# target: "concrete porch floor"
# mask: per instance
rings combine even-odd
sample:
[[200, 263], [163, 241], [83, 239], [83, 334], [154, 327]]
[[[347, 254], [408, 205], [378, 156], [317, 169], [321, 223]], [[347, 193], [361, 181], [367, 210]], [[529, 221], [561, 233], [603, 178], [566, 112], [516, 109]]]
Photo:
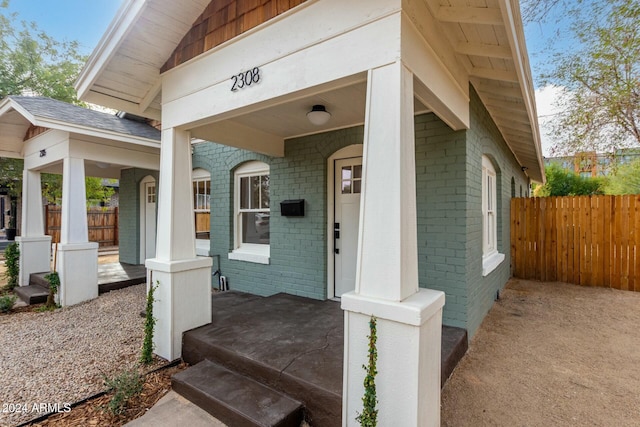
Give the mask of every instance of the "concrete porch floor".
[[[263, 297], [232, 291], [213, 294], [212, 299], [212, 323], [185, 333], [183, 339], [183, 358], [188, 364], [194, 365], [206, 359], [253, 379], [304, 403], [305, 415], [312, 425], [339, 425], [341, 417], [344, 318], [340, 303], [333, 301], [321, 301], [284, 294]], [[467, 332], [458, 328], [443, 327], [442, 350], [442, 384], [467, 350]], [[229, 393], [233, 392], [231, 384]]]

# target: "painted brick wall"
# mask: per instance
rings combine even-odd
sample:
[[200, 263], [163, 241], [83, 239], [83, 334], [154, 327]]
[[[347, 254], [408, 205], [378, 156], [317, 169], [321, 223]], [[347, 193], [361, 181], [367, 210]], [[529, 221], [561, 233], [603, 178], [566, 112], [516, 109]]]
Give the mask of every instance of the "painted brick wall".
[[[513, 177], [517, 196], [519, 185], [526, 191], [528, 182], [489, 115], [472, 87], [470, 105], [471, 125], [469, 130], [455, 132], [433, 114], [422, 115], [416, 118], [416, 152], [419, 277], [421, 287], [443, 290], [446, 294], [446, 302], [443, 313], [443, 323], [467, 329], [471, 338], [486, 314], [493, 304], [498, 290], [503, 288], [510, 276], [510, 253], [509, 230], [511, 183]], [[481, 160], [484, 153], [494, 160], [498, 177], [498, 208], [501, 213], [498, 217], [498, 246], [505, 259], [501, 265], [486, 277], [482, 277], [482, 189], [481, 185], [482, 167]]]
[[[495, 301], [497, 292], [503, 288], [511, 275], [510, 260], [510, 206], [512, 177], [516, 188], [522, 186], [524, 192], [528, 187], [528, 181], [505, 142], [474, 89], [470, 89], [470, 111], [471, 125], [467, 133], [467, 196], [467, 260], [466, 265], [468, 289], [468, 313], [467, 328], [469, 336], [473, 335]], [[482, 198], [481, 194], [482, 158], [483, 153], [491, 158], [497, 173], [497, 207], [500, 214], [497, 219], [498, 251], [505, 254], [505, 260], [493, 271], [486, 276], [482, 277]]]
[[466, 280], [466, 242], [467, 238], [466, 177], [466, 140], [465, 131], [454, 132], [434, 114], [417, 116], [415, 124], [416, 134], [416, 165], [419, 280], [421, 287], [440, 290], [446, 292], [446, 301], [443, 313], [443, 322], [448, 325], [466, 328], [469, 301]]
[[[363, 139], [363, 127], [348, 129], [286, 141], [284, 158], [273, 158], [212, 143], [202, 143], [194, 146], [193, 167], [200, 167], [210, 171], [212, 180], [211, 217], [211, 254], [220, 256], [221, 271], [228, 279], [230, 288], [262, 295], [267, 295], [282, 292], [319, 299], [325, 299], [327, 286], [326, 265], [326, 181], [327, 159], [332, 153], [348, 145], [361, 143]], [[228, 259], [228, 254], [233, 248], [233, 170], [243, 163], [252, 159], [270, 164], [271, 226], [270, 265], [264, 265]], [[305, 199], [305, 216], [297, 218], [280, 216], [280, 202], [288, 199]]]
[[139, 264], [143, 262], [140, 257], [140, 183], [144, 177], [151, 175], [158, 181], [158, 172], [148, 170], [131, 168], [122, 170], [120, 178], [119, 215], [119, 258], [120, 262], [132, 264]]

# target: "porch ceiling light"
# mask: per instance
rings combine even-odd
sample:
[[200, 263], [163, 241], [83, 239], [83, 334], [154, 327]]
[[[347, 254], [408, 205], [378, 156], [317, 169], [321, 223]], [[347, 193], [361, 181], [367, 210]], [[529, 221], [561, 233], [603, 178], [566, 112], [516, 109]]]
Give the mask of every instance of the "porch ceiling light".
[[313, 105], [312, 110], [307, 113], [307, 117], [310, 122], [314, 125], [318, 126], [323, 125], [328, 122], [331, 117], [330, 113], [326, 111], [325, 105]]
[[109, 167], [111, 165], [108, 163], [101, 162], [97, 162], [95, 163], [98, 168], [105, 169]]

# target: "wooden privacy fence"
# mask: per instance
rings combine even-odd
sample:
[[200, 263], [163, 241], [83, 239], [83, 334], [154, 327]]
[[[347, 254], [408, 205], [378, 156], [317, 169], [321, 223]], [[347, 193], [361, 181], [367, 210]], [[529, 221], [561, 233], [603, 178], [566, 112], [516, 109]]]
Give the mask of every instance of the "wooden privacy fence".
[[210, 237], [210, 212], [195, 212], [195, 224], [196, 238], [209, 239]]
[[548, 281], [559, 281], [589, 286], [609, 287], [617, 289], [640, 291], [640, 195], [626, 196], [594, 196], [527, 198], [517, 198], [511, 200], [511, 247], [513, 275], [518, 278]]
[[[118, 239], [118, 207], [101, 207], [99, 208], [87, 208], [88, 230], [88, 235], [89, 241], [98, 242], [100, 246], [116, 246], [119, 244]], [[45, 230], [45, 234], [52, 236], [52, 242], [60, 242], [61, 216], [61, 206], [47, 205], [45, 211], [46, 221]]]

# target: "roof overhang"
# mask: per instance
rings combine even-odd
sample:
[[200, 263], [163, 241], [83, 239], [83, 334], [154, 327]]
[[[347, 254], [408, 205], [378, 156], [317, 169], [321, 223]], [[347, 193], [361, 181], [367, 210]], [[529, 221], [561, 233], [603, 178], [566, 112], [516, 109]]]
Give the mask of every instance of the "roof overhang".
[[33, 126], [62, 131], [71, 134], [82, 135], [131, 144], [150, 147], [159, 147], [159, 142], [152, 139], [80, 125], [33, 114], [12, 98], [8, 97], [0, 101], [0, 157], [22, 158], [27, 131]]
[[[504, 139], [525, 173], [534, 181], [544, 182], [544, 171], [532, 78], [525, 44], [518, 0], [480, 0], [472, 6], [451, 6], [449, 1], [435, 0], [422, 0], [425, 13], [429, 13], [435, 26], [432, 30], [444, 35], [440, 48], [456, 52], [457, 62], [461, 64]], [[211, 0], [192, 0], [186, 3], [164, 0], [127, 0], [123, 5], [84, 68], [76, 84], [79, 97], [84, 100], [160, 120], [161, 106], [161, 83], [160, 70], [194, 22], [207, 6]]]

